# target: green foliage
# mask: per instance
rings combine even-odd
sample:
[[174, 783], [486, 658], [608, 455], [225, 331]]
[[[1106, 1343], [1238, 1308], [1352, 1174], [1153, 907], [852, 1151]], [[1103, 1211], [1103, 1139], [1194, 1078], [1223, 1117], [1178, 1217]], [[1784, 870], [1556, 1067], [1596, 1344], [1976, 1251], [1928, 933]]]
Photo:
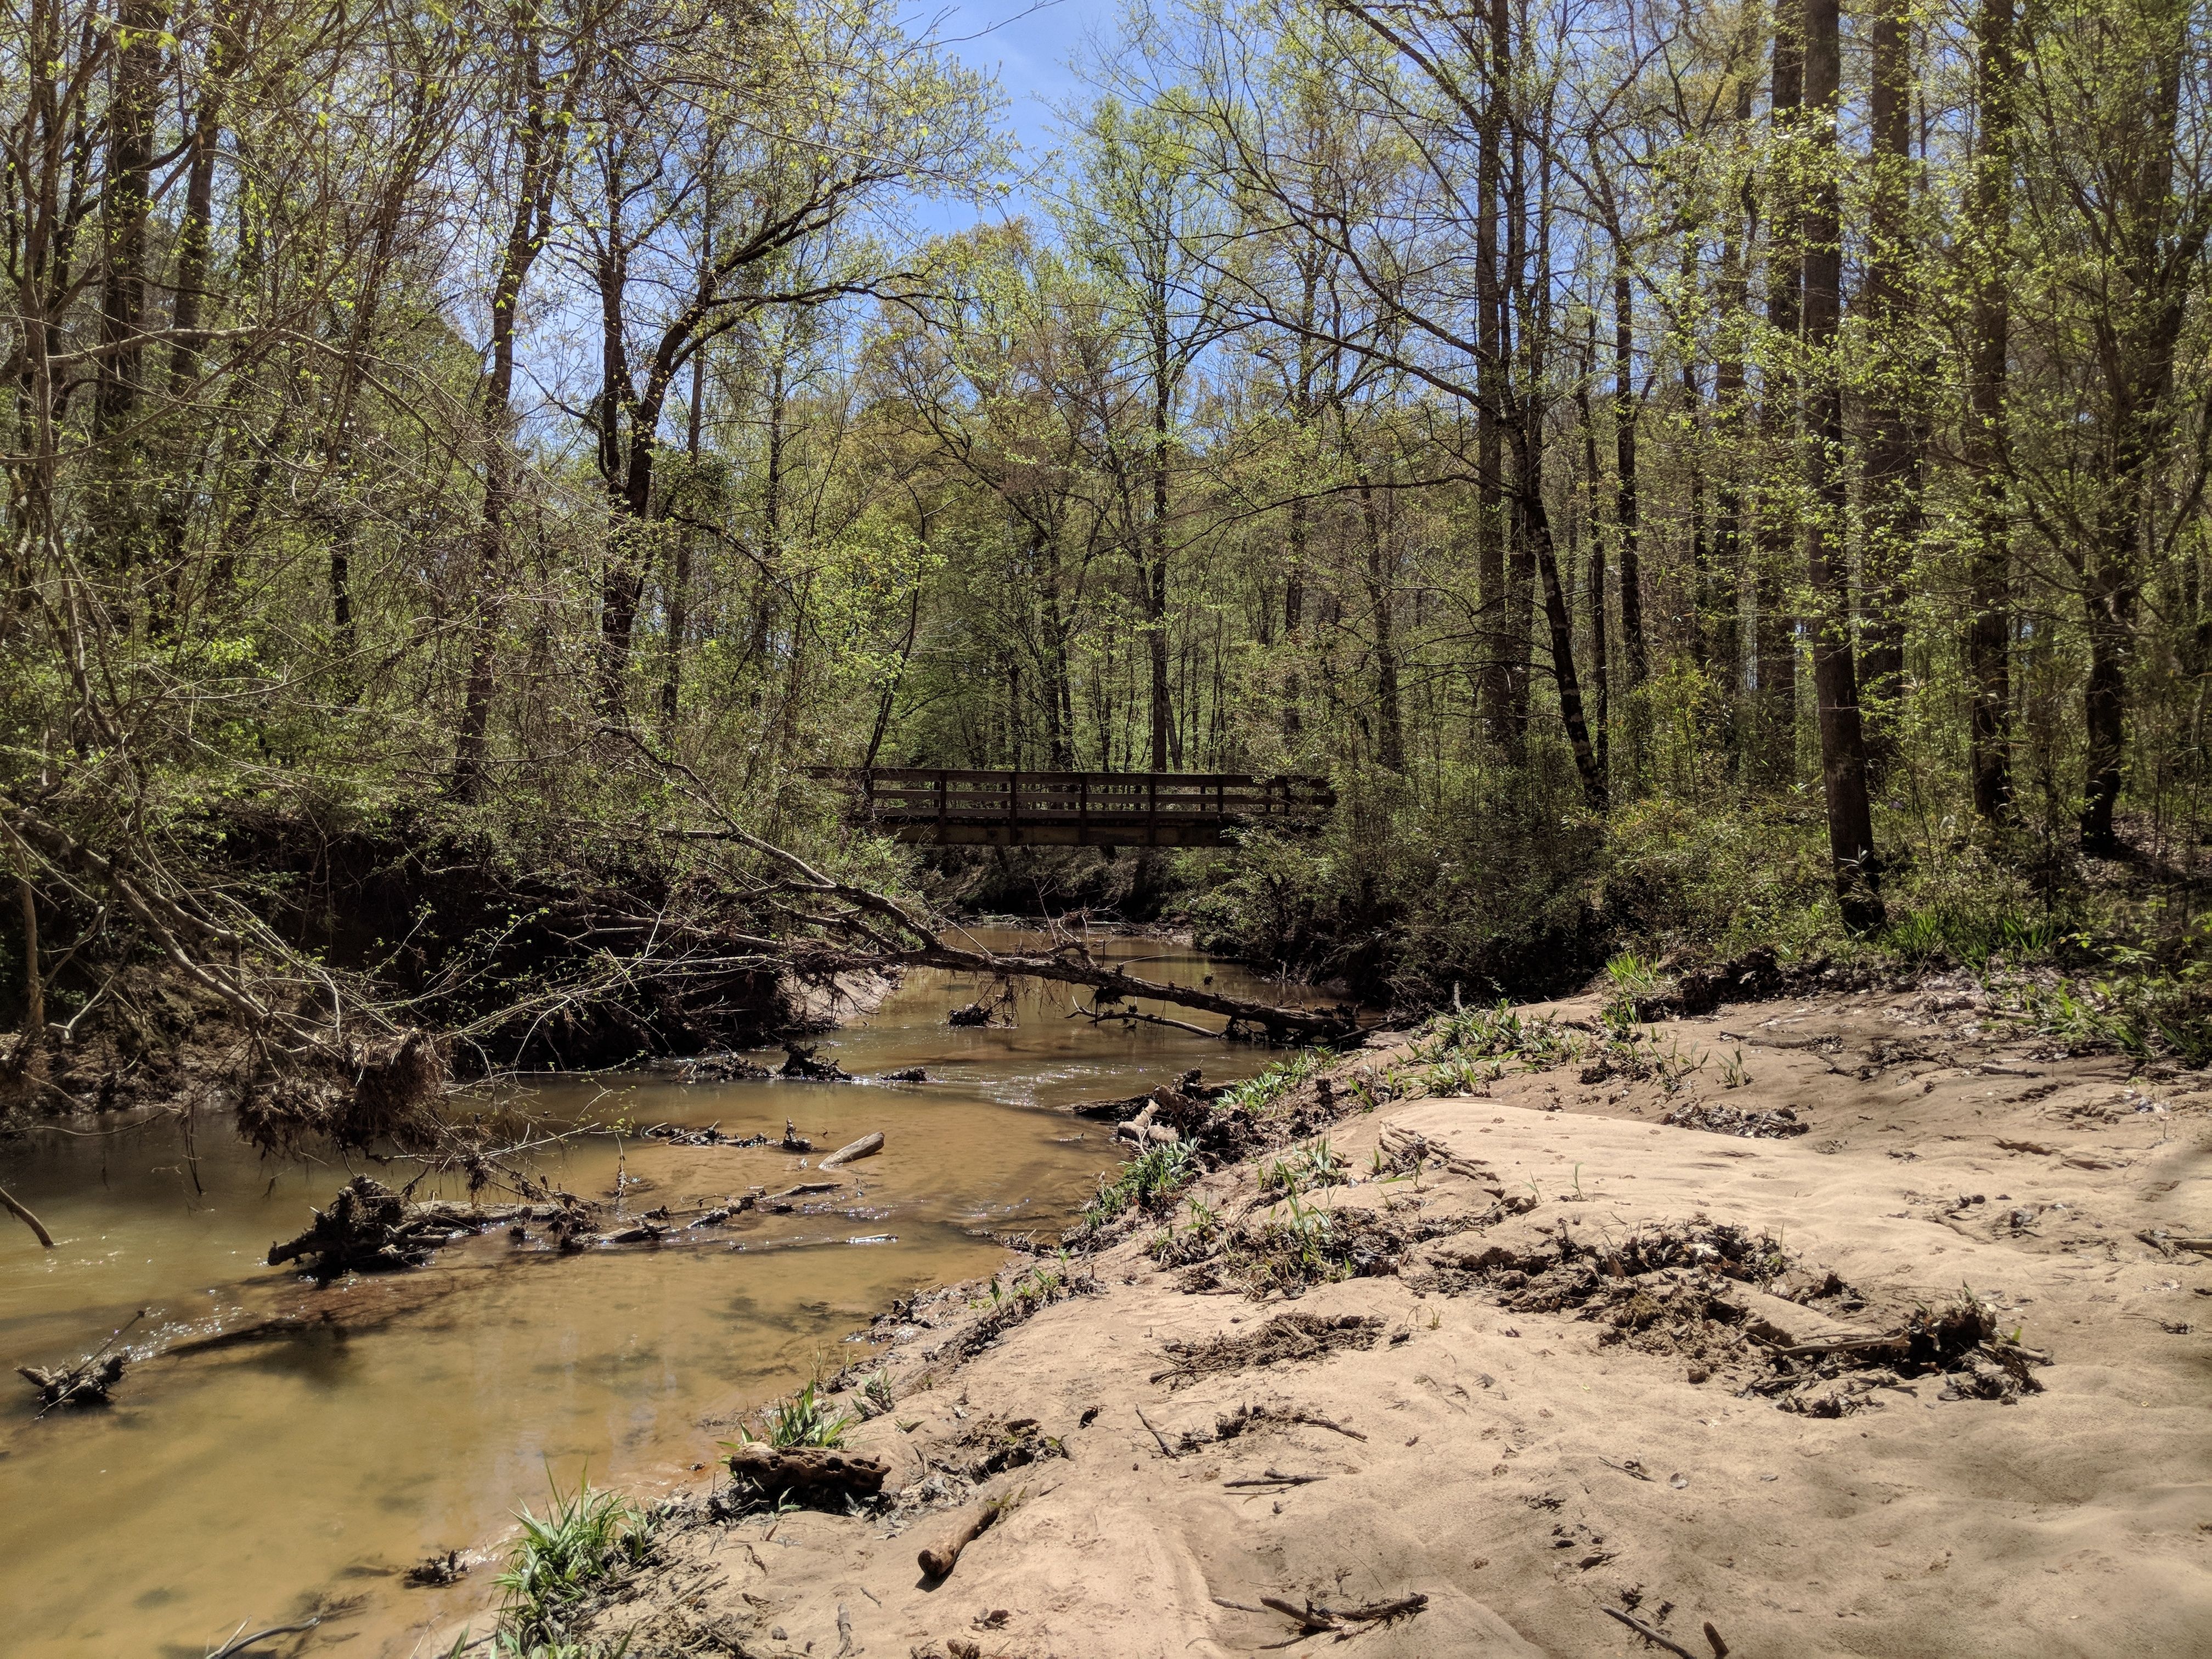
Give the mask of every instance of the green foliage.
[[[1541, 1070], [1579, 1058], [1583, 1047], [1581, 1035], [1547, 1019], [1526, 1019], [1506, 1001], [1492, 1007], [1472, 1009], [1456, 1007], [1433, 1018], [1418, 1036], [1412, 1050], [1415, 1060], [1431, 1062], [1431, 1093], [1438, 1082], [1463, 1085], [1471, 1081], [1492, 1081], [1504, 1074], [1506, 1061], [1516, 1062], [1528, 1070]], [[1467, 1092], [1466, 1086], [1454, 1086], [1443, 1092]]]
[[574, 1643], [567, 1627], [581, 1602], [645, 1560], [653, 1544], [658, 1522], [650, 1510], [617, 1492], [593, 1488], [580, 1477], [576, 1488], [565, 1493], [553, 1482], [550, 1505], [542, 1516], [527, 1510], [517, 1513], [523, 1531], [506, 1569], [494, 1580], [504, 1595], [495, 1641], [503, 1659], [617, 1659], [628, 1646]]
[[1291, 1195], [1325, 1187], [1345, 1184], [1350, 1180], [1349, 1168], [1324, 1136], [1261, 1164], [1257, 1178], [1261, 1194]]
[[1273, 1062], [1259, 1073], [1230, 1086], [1215, 1102], [1216, 1111], [1239, 1112], [1255, 1117], [1266, 1117], [1289, 1091], [1318, 1074], [1334, 1059], [1326, 1049], [1306, 1049]]
[[[768, 1444], [779, 1450], [802, 1448], [836, 1448], [842, 1444], [845, 1433], [859, 1421], [854, 1416], [834, 1410], [821, 1393], [817, 1381], [811, 1381], [793, 1395], [772, 1403], [762, 1414]], [[741, 1442], [753, 1437], [741, 1429]]]
[[1159, 1209], [1201, 1171], [1198, 1158], [1188, 1143], [1177, 1142], [1152, 1146], [1125, 1165], [1111, 1181], [1102, 1176], [1097, 1192], [1082, 1214], [1086, 1231], [1096, 1231], [1133, 1207], [1149, 1212]]

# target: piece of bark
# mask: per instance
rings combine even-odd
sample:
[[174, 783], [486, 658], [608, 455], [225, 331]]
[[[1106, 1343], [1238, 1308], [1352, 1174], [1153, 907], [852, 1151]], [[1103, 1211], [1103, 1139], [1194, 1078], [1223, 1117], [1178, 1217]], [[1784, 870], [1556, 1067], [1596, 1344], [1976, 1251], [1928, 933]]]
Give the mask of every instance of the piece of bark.
[[842, 1148], [821, 1160], [818, 1168], [825, 1170], [874, 1156], [883, 1151], [886, 1139], [882, 1132], [874, 1132]]
[[879, 1492], [890, 1468], [885, 1461], [864, 1455], [824, 1448], [775, 1449], [760, 1441], [733, 1447], [726, 1462], [733, 1476], [766, 1492], [843, 1493], [866, 1497]]

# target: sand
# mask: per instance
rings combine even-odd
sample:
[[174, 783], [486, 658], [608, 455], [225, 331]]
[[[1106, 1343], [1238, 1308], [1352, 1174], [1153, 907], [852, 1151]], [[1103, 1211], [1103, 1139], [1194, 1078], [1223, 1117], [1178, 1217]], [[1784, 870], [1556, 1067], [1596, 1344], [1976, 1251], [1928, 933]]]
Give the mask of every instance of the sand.
[[[1437, 1098], [1405, 1036], [1383, 1036], [1335, 1068], [1331, 1093], [1347, 1105], [1354, 1074], [1401, 1096], [1342, 1118], [1327, 1136], [1357, 1179], [1301, 1195], [1342, 1237], [1371, 1237], [1364, 1275], [1254, 1300], [1223, 1260], [1162, 1267], [1149, 1219], [1085, 1264], [1096, 1288], [979, 1330], [992, 1301], [975, 1285], [918, 1298], [878, 1325], [876, 1358], [895, 1402], [850, 1442], [893, 1464], [890, 1510], [711, 1520], [696, 1495], [651, 1569], [595, 1625], [653, 1653], [1198, 1656], [1348, 1645], [1363, 1656], [1608, 1655], [1659, 1650], [1606, 1609], [1622, 1611], [1690, 1655], [1749, 1655], [2179, 1656], [2212, 1653], [2212, 1258], [2163, 1240], [2212, 1234], [2212, 1076], [2075, 1054], [1991, 1015], [1969, 985], [1819, 994], [1650, 1026], [1641, 1051], [1673, 1058], [1656, 1076], [1602, 1076], [1586, 1058], [1504, 1075]], [[1983, 1356], [1923, 1370], [1877, 1348], [1776, 1360], [1778, 1350], [1859, 1341], [1925, 1323], [1968, 1298], [1995, 1328]], [[1227, 1222], [1260, 1228], [1290, 1213], [1257, 1190], [1262, 1161], [1217, 1170], [1193, 1192]], [[940, 1583], [923, 1579], [915, 1554], [988, 1499], [1015, 1500]], [[1663, 1123], [1666, 1115], [1792, 1127], [1804, 1133], [1763, 1139]], [[1523, 1012], [1595, 1033], [1600, 1005], [1586, 998]], [[1310, 1604], [1347, 1613], [1419, 1596], [1419, 1609], [1385, 1620], [1303, 1614]], [[1258, 1348], [1328, 1352], [1219, 1368]]]

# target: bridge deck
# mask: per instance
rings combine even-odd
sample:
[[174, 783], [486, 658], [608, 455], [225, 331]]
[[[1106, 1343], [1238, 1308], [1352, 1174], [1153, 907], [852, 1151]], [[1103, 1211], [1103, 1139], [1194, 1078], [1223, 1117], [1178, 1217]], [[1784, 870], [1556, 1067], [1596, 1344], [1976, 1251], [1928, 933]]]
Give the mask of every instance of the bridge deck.
[[876, 823], [907, 842], [948, 845], [1211, 846], [1221, 844], [1228, 830], [1260, 822], [1306, 823], [1325, 815], [1335, 803], [1326, 781], [1311, 777], [1221, 774], [1052, 771], [1031, 772], [883, 768], [836, 774], [853, 787], [854, 817]]

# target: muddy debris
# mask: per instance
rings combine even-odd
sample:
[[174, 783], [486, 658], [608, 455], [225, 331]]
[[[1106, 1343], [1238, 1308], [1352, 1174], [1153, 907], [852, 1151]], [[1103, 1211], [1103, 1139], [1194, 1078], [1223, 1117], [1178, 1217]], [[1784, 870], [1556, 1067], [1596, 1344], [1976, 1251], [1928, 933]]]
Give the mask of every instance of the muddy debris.
[[52, 1368], [28, 1365], [17, 1367], [18, 1374], [39, 1390], [40, 1403], [38, 1417], [59, 1407], [102, 1406], [111, 1403], [112, 1391], [125, 1372], [126, 1356], [112, 1352], [123, 1337], [148, 1316], [151, 1310], [142, 1308], [94, 1351], [70, 1365]]
[[721, 1132], [718, 1122], [702, 1129], [690, 1129], [665, 1123], [656, 1124], [642, 1131], [645, 1137], [669, 1145], [677, 1146], [744, 1149], [770, 1145], [770, 1138], [764, 1133], [744, 1136], [728, 1135]]
[[1718, 1103], [1690, 1101], [1669, 1109], [1661, 1120], [1667, 1126], [1690, 1128], [1741, 1138], [1786, 1139], [1808, 1133], [1812, 1125], [1799, 1119], [1795, 1108], [1786, 1106], [1766, 1111], [1747, 1111]]
[[447, 1203], [416, 1204], [366, 1175], [358, 1175], [341, 1188], [327, 1209], [315, 1210], [310, 1227], [290, 1241], [271, 1245], [265, 1261], [272, 1267], [301, 1260], [313, 1277], [326, 1281], [350, 1273], [395, 1272], [426, 1265], [439, 1247], [518, 1219], [532, 1219], [534, 1212], [530, 1206], [465, 1206]]
[[786, 1042], [786, 1062], [776, 1075], [791, 1079], [849, 1082], [854, 1080], [836, 1062], [817, 1058], [817, 1046]]
[[1369, 1350], [1377, 1342], [1385, 1322], [1378, 1317], [1358, 1315], [1324, 1316], [1299, 1310], [1274, 1316], [1252, 1333], [1235, 1336], [1218, 1335], [1197, 1342], [1170, 1340], [1164, 1350], [1175, 1364], [1152, 1376], [1152, 1382], [1166, 1382], [1171, 1389], [1187, 1387], [1208, 1375], [1233, 1371], [1280, 1362], [1319, 1359], [1341, 1349]]
[[721, 1084], [733, 1081], [765, 1079], [771, 1075], [768, 1068], [739, 1054], [727, 1051], [698, 1056], [685, 1062], [678, 1070], [678, 1081], [683, 1085]]
[[1043, 1434], [1037, 1419], [1004, 1419], [993, 1417], [974, 1423], [951, 1449], [966, 1455], [964, 1460], [945, 1457], [932, 1460], [975, 1486], [1007, 1470], [1070, 1455], [1061, 1437]]
[[402, 1581], [410, 1588], [443, 1588], [457, 1583], [467, 1574], [469, 1567], [458, 1549], [451, 1549], [440, 1555], [434, 1553], [405, 1571]]

